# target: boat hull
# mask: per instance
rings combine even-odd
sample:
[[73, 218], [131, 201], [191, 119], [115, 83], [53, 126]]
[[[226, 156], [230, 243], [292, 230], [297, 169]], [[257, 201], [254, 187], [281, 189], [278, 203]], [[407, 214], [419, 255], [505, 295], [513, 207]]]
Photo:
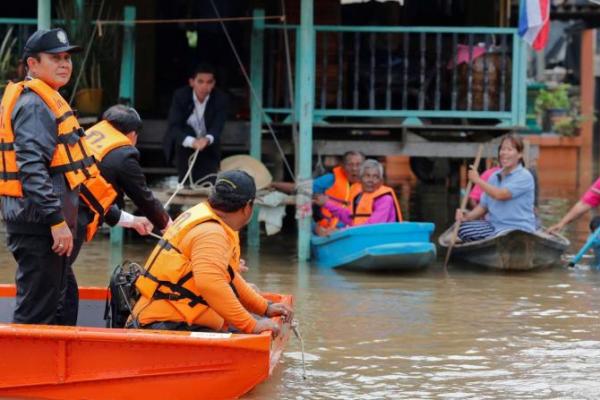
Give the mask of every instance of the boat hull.
[[313, 257], [317, 266], [325, 268], [340, 268], [367, 271], [414, 271], [424, 268], [433, 262], [436, 257], [436, 249], [434, 244], [430, 242], [430, 237], [435, 227], [433, 223], [426, 223], [404, 222], [405, 223], [396, 223], [363, 225], [337, 231], [327, 237], [313, 236], [311, 241]]
[[[290, 325], [276, 318], [282, 329], [277, 339], [272, 339], [269, 332], [257, 335], [221, 333], [182, 332], [34, 325], [0, 324], [0, 346], [3, 350], [0, 359], [0, 397], [16, 398], [73, 399], [231, 399], [239, 397], [267, 378], [278, 361], [290, 333]], [[292, 305], [292, 297], [269, 294], [264, 297]], [[8, 288], [4, 287], [0, 290], [5, 310]], [[96, 298], [106, 294], [105, 288], [91, 291]], [[93, 304], [98, 302], [83, 295], [81, 302]]]
[[[476, 266], [494, 270], [513, 271], [528, 271], [552, 266], [560, 263], [562, 255], [568, 247], [570, 243], [567, 239], [561, 236], [539, 231], [532, 233], [516, 230], [509, 230], [493, 237], [471, 242], [455, 244], [452, 250], [451, 259], [461, 261]], [[452, 227], [439, 237], [439, 244], [443, 247], [448, 247], [452, 233]]]

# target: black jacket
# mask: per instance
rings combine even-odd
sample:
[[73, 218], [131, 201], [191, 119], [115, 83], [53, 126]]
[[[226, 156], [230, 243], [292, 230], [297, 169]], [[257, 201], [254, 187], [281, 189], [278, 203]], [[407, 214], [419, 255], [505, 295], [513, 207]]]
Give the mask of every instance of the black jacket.
[[[140, 154], [136, 148], [132, 146], [123, 146], [112, 150], [106, 154], [100, 163], [98, 164], [102, 175], [115, 189], [118, 194], [116, 203], [121, 210], [124, 205], [124, 194], [128, 196], [143, 214], [152, 222], [154, 226], [160, 230], [165, 228], [169, 220], [169, 216], [161, 204], [154, 196], [152, 192], [147, 185], [146, 180], [139, 163]], [[117, 223], [121, 212], [113, 206], [105, 216], [105, 220], [109, 225], [113, 225]]]
[[19, 173], [19, 178], [22, 184], [23, 192], [23, 198], [18, 198], [3, 196], [1, 209], [8, 233], [41, 234], [50, 234], [50, 227], [65, 220], [75, 235], [79, 197], [79, 189], [70, 190], [65, 177], [62, 173], [54, 174], [49, 173], [50, 166], [58, 141], [57, 126], [54, 115], [38, 95], [26, 89], [17, 101], [11, 117], [15, 140], [14, 145]]
[[[187, 124], [187, 120], [193, 111], [194, 107], [192, 88], [189, 86], [178, 88], [174, 93], [168, 117], [168, 129], [163, 140], [163, 145], [167, 162], [170, 163], [174, 159], [176, 146], [181, 146], [186, 136], [197, 137], [192, 127]], [[211, 146], [219, 146], [221, 134], [227, 117], [228, 101], [227, 95], [222, 91], [215, 87], [211, 93], [206, 106], [204, 116], [204, 122], [208, 133], [214, 137], [214, 142]]]

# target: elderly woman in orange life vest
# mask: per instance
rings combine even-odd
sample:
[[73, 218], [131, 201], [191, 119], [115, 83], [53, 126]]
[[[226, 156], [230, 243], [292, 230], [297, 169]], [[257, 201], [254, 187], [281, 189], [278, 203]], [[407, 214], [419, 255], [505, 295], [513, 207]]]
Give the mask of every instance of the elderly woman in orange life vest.
[[360, 171], [360, 178], [362, 189], [351, 198], [351, 209], [346, 208], [339, 205], [335, 202], [328, 199], [327, 195], [319, 195], [314, 199], [315, 203], [326, 208], [346, 226], [353, 226], [365, 224], [370, 224], [396, 222], [402, 222], [402, 217], [401, 210], [397, 199], [393, 189], [383, 184], [383, 167], [377, 160], [369, 159], [362, 164]]

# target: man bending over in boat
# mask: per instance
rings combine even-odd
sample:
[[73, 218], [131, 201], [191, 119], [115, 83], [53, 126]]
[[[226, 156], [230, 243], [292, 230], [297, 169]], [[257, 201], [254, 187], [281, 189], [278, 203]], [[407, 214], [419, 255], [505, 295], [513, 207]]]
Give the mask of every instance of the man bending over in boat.
[[136, 286], [141, 295], [133, 309], [133, 317], [128, 322], [128, 327], [139, 327], [151, 329], [201, 331], [240, 331], [246, 333], [258, 333], [269, 330], [277, 335], [279, 327], [270, 317], [283, 316], [286, 321], [291, 320], [292, 312], [286, 305], [279, 303], [270, 303], [250, 287], [239, 272], [240, 250], [238, 231], [246, 226], [252, 215], [256, 191], [254, 179], [244, 171], [235, 170], [220, 173], [207, 201], [196, 205], [179, 216], [164, 234], [163, 239], [154, 249], [145, 266], [147, 273], [137, 279]]
[[[350, 200], [361, 190], [360, 183], [360, 169], [365, 159], [364, 154], [358, 151], [349, 151], [344, 154], [342, 165], [335, 167], [332, 172], [323, 175], [313, 180], [312, 190], [314, 194], [326, 194], [330, 200], [351, 211]], [[321, 236], [326, 236], [338, 228], [345, 225], [327, 209], [321, 206], [320, 213], [315, 213], [317, 224], [314, 232]], [[295, 184], [290, 182], [272, 182], [271, 187], [282, 192], [291, 193], [295, 192]]]
[[[80, 198], [77, 223], [78, 230], [69, 262], [73, 265], [84, 242], [92, 240], [99, 227], [105, 222], [109, 225], [135, 229], [141, 235], [146, 235], [152, 231], [154, 227], [162, 231], [173, 221], [148, 187], [145, 176], [139, 162], [140, 155], [135, 146], [137, 142], [138, 134], [142, 129], [142, 120], [134, 108], [123, 105], [113, 105], [105, 111], [100, 122], [86, 130], [85, 138], [100, 171], [100, 176], [89, 179], [80, 188]], [[67, 286], [65, 305], [67, 322], [71, 325], [76, 325], [79, 301], [77, 280], [70, 269], [66, 276]], [[126, 194], [145, 217], [134, 216], [124, 210], [124, 198]]]
[[493, 173], [486, 183], [472, 166], [469, 172], [469, 179], [475, 184], [480, 186], [484, 193], [479, 204], [472, 210], [464, 214], [458, 208], [456, 212], [456, 221], [461, 224], [458, 234], [461, 241], [471, 241], [480, 240], [497, 234], [503, 231], [517, 229], [528, 232], [536, 231], [536, 220], [534, 210], [535, 184], [533, 176], [523, 165], [523, 153], [524, 145], [522, 140], [517, 134], [507, 134], [502, 138], [498, 151], [501, 169]]
[[370, 224], [394, 222], [402, 222], [402, 217], [401, 210], [397, 199], [393, 189], [383, 184], [383, 166], [378, 161], [371, 159], [367, 159], [362, 165], [360, 169], [360, 179], [362, 190], [355, 194], [350, 201], [351, 207], [345, 207], [332, 200], [326, 195], [317, 195], [315, 199], [315, 203], [327, 209], [334, 217], [339, 219], [345, 226], [353, 226], [365, 224]]

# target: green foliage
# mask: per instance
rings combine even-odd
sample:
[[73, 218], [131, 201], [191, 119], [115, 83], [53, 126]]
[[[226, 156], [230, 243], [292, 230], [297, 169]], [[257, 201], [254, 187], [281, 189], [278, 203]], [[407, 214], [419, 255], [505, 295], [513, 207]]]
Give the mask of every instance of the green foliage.
[[[104, 9], [101, 16], [97, 7], [84, 4], [81, 8], [76, 0], [59, 0], [57, 3], [57, 15], [60, 20], [64, 21], [63, 29], [67, 32], [71, 43], [81, 46], [84, 50], [78, 55], [74, 56], [73, 61], [74, 65], [72, 82], [73, 84], [79, 75], [81, 68], [84, 68], [77, 88], [102, 88], [102, 83], [101, 77], [102, 73], [102, 60], [107, 59], [112, 59], [111, 48], [111, 44], [114, 37], [114, 31], [104, 29], [101, 36], [99, 35], [95, 21], [103, 18], [107, 15]], [[89, 46], [89, 54], [83, 65], [86, 52]]]
[[[551, 89], [542, 89], [537, 96], [535, 103], [535, 108], [539, 117], [550, 124], [550, 130], [562, 136], [573, 136], [577, 134], [582, 123], [591, 119], [595, 120], [595, 115], [581, 115], [580, 110], [580, 101], [578, 95], [570, 97], [570, 85], [566, 84], [561, 84], [556, 87]], [[551, 110], [566, 110], [566, 115], [558, 117], [551, 117]]]
[[17, 38], [12, 36], [13, 27], [10, 27], [7, 31], [0, 45], [0, 91], [2, 91], [6, 85], [7, 81], [15, 77], [16, 73], [17, 57], [14, 50]]
[[579, 128], [581, 127], [582, 123], [587, 121], [591, 118], [594, 122], [596, 119], [594, 115], [589, 116], [587, 115], [576, 115], [563, 118], [557, 122], [553, 125], [553, 129], [559, 134], [563, 136], [575, 136], [578, 132]]
[[547, 110], [554, 109], [563, 109], [570, 110], [571, 106], [571, 102], [569, 96], [569, 90], [570, 86], [566, 84], [562, 84], [552, 89], [541, 89], [535, 101], [535, 108], [537, 113], [540, 114]]

